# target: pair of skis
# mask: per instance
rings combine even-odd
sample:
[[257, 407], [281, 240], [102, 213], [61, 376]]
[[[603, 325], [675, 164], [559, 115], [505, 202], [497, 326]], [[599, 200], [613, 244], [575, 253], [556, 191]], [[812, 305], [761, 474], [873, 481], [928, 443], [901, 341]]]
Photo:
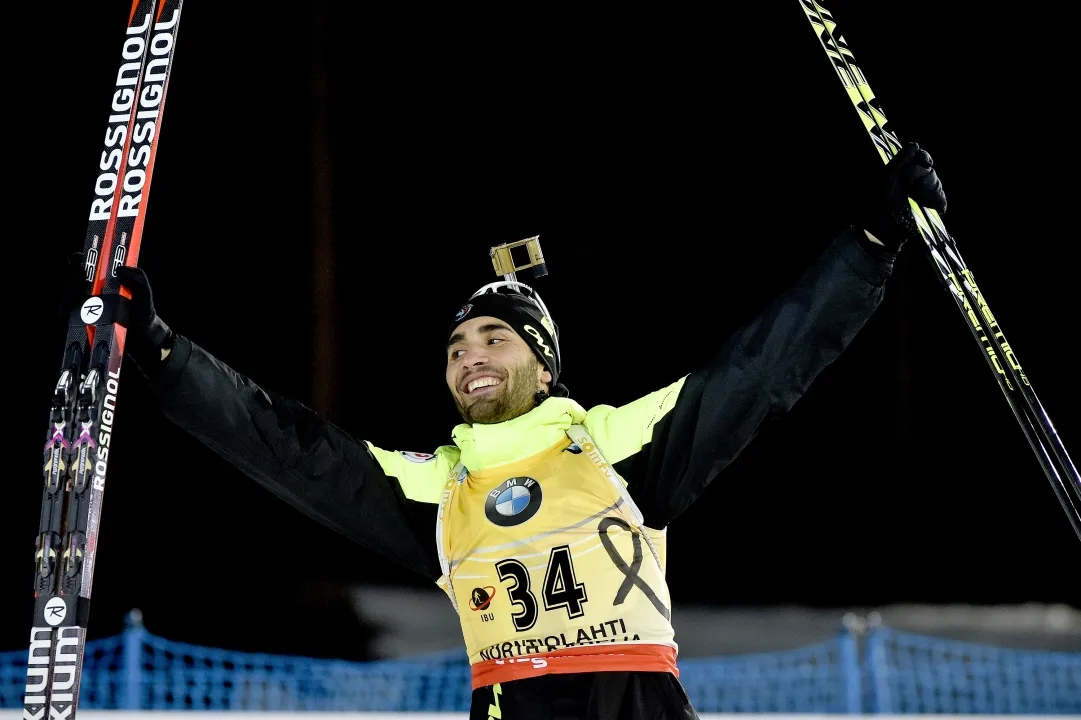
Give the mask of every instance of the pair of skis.
[[91, 204], [84, 250], [85, 302], [71, 316], [59, 378], [51, 403], [47, 440], [44, 450], [44, 485], [39, 531], [35, 546], [34, 619], [31, 631], [23, 712], [23, 720], [63, 720], [76, 717], [100, 517], [109, 458], [126, 334], [125, 313], [128, 295], [115, 276], [118, 266], [136, 266], [183, 0], [133, 0], [123, 43]]
[[[947, 231], [937, 211], [922, 207], [910, 199], [911, 211], [918, 226], [931, 262], [956, 304], [996, 379], [1002, 392], [1077, 535], [1081, 540], [1081, 480], [1075, 467], [1021, 366], [1014, 350], [1006, 339], [972, 273], [962, 258], [954, 240]], [[837, 25], [832, 13], [816, 0], [799, 0], [801, 6], [882, 159], [886, 163], [900, 151], [902, 144], [891, 128], [878, 100], [874, 95]]]

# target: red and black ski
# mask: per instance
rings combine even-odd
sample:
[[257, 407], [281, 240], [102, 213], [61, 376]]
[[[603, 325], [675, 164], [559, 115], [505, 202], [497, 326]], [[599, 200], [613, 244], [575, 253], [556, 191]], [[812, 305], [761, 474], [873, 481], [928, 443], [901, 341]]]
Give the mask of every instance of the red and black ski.
[[23, 720], [74, 719], [77, 709], [100, 516], [112, 438], [126, 330], [121, 310], [128, 294], [114, 277], [117, 266], [136, 265], [179, 19], [183, 0], [133, 0], [126, 30], [91, 202], [84, 248], [87, 299], [72, 316], [51, 408], [44, 458], [44, 490], [35, 557], [33, 626], [31, 630]]

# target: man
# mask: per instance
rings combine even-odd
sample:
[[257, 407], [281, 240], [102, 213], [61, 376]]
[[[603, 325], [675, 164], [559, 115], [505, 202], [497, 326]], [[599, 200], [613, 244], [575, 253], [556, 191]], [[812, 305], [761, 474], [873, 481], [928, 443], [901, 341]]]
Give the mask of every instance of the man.
[[[665, 529], [751, 440], [764, 420], [790, 409], [818, 374], [840, 354], [879, 305], [897, 253], [906, 241], [920, 241], [907, 198], [944, 213], [947, 204], [929, 154], [910, 143], [885, 167], [863, 222], [840, 233], [794, 286], [728, 339], [707, 366], [620, 408], [602, 405], [585, 410], [560, 385], [559, 330], [537, 295], [523, 284], [492, 283], [471, 296], [446, 326], [446, 382], [464, 422], [453, 429], [453, 443], [427, 455], [386, 450], [353, 438], [300, 404], [265, 390], [171, 329], [156, 315], [149, 283], [141, 269], [123, 267], [121, 281], [133, 294], [127, 352], [151, 382], [164, 414], [259, 483], [317, 521], [434, 581], [445, 591], [459, 616], [472, 671], [473, 720], [533, 718], [640, 719], [697, 717], [678, 680], [677, 657], [665, 571]], [[417, 507], [427, 508], [431, 524], [418, 533], [412, 521]]]

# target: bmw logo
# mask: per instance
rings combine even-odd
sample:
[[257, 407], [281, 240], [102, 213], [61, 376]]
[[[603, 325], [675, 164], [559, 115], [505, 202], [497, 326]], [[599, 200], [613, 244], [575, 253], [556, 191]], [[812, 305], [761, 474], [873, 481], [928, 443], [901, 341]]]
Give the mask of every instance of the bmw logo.
[[493, 524], [503, 527], [515, 526], [527, 521], [536, 514], [542, 504], [542, 493], [540, 484], [534, 478], [524, 477], [512, 477], [500, 484], [488, 493], [485, 502], [485, 515]]

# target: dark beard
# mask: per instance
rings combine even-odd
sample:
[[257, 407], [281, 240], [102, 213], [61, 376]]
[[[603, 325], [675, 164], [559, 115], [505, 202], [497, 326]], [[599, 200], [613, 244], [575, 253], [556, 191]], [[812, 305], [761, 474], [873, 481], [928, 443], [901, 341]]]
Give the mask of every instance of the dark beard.
[[535, 380], [539, 362], [532, 355], [524, 364], [510, 368], [508, 376], [504, 382], [502, 391], [492, 400], [482, 400], [467, 408], [463, 406], [455, 394], [455, 400], [459, 413], [467, 424], [494, 424], [513, 419], [535, 408], [535, 396], [538, 389]]

